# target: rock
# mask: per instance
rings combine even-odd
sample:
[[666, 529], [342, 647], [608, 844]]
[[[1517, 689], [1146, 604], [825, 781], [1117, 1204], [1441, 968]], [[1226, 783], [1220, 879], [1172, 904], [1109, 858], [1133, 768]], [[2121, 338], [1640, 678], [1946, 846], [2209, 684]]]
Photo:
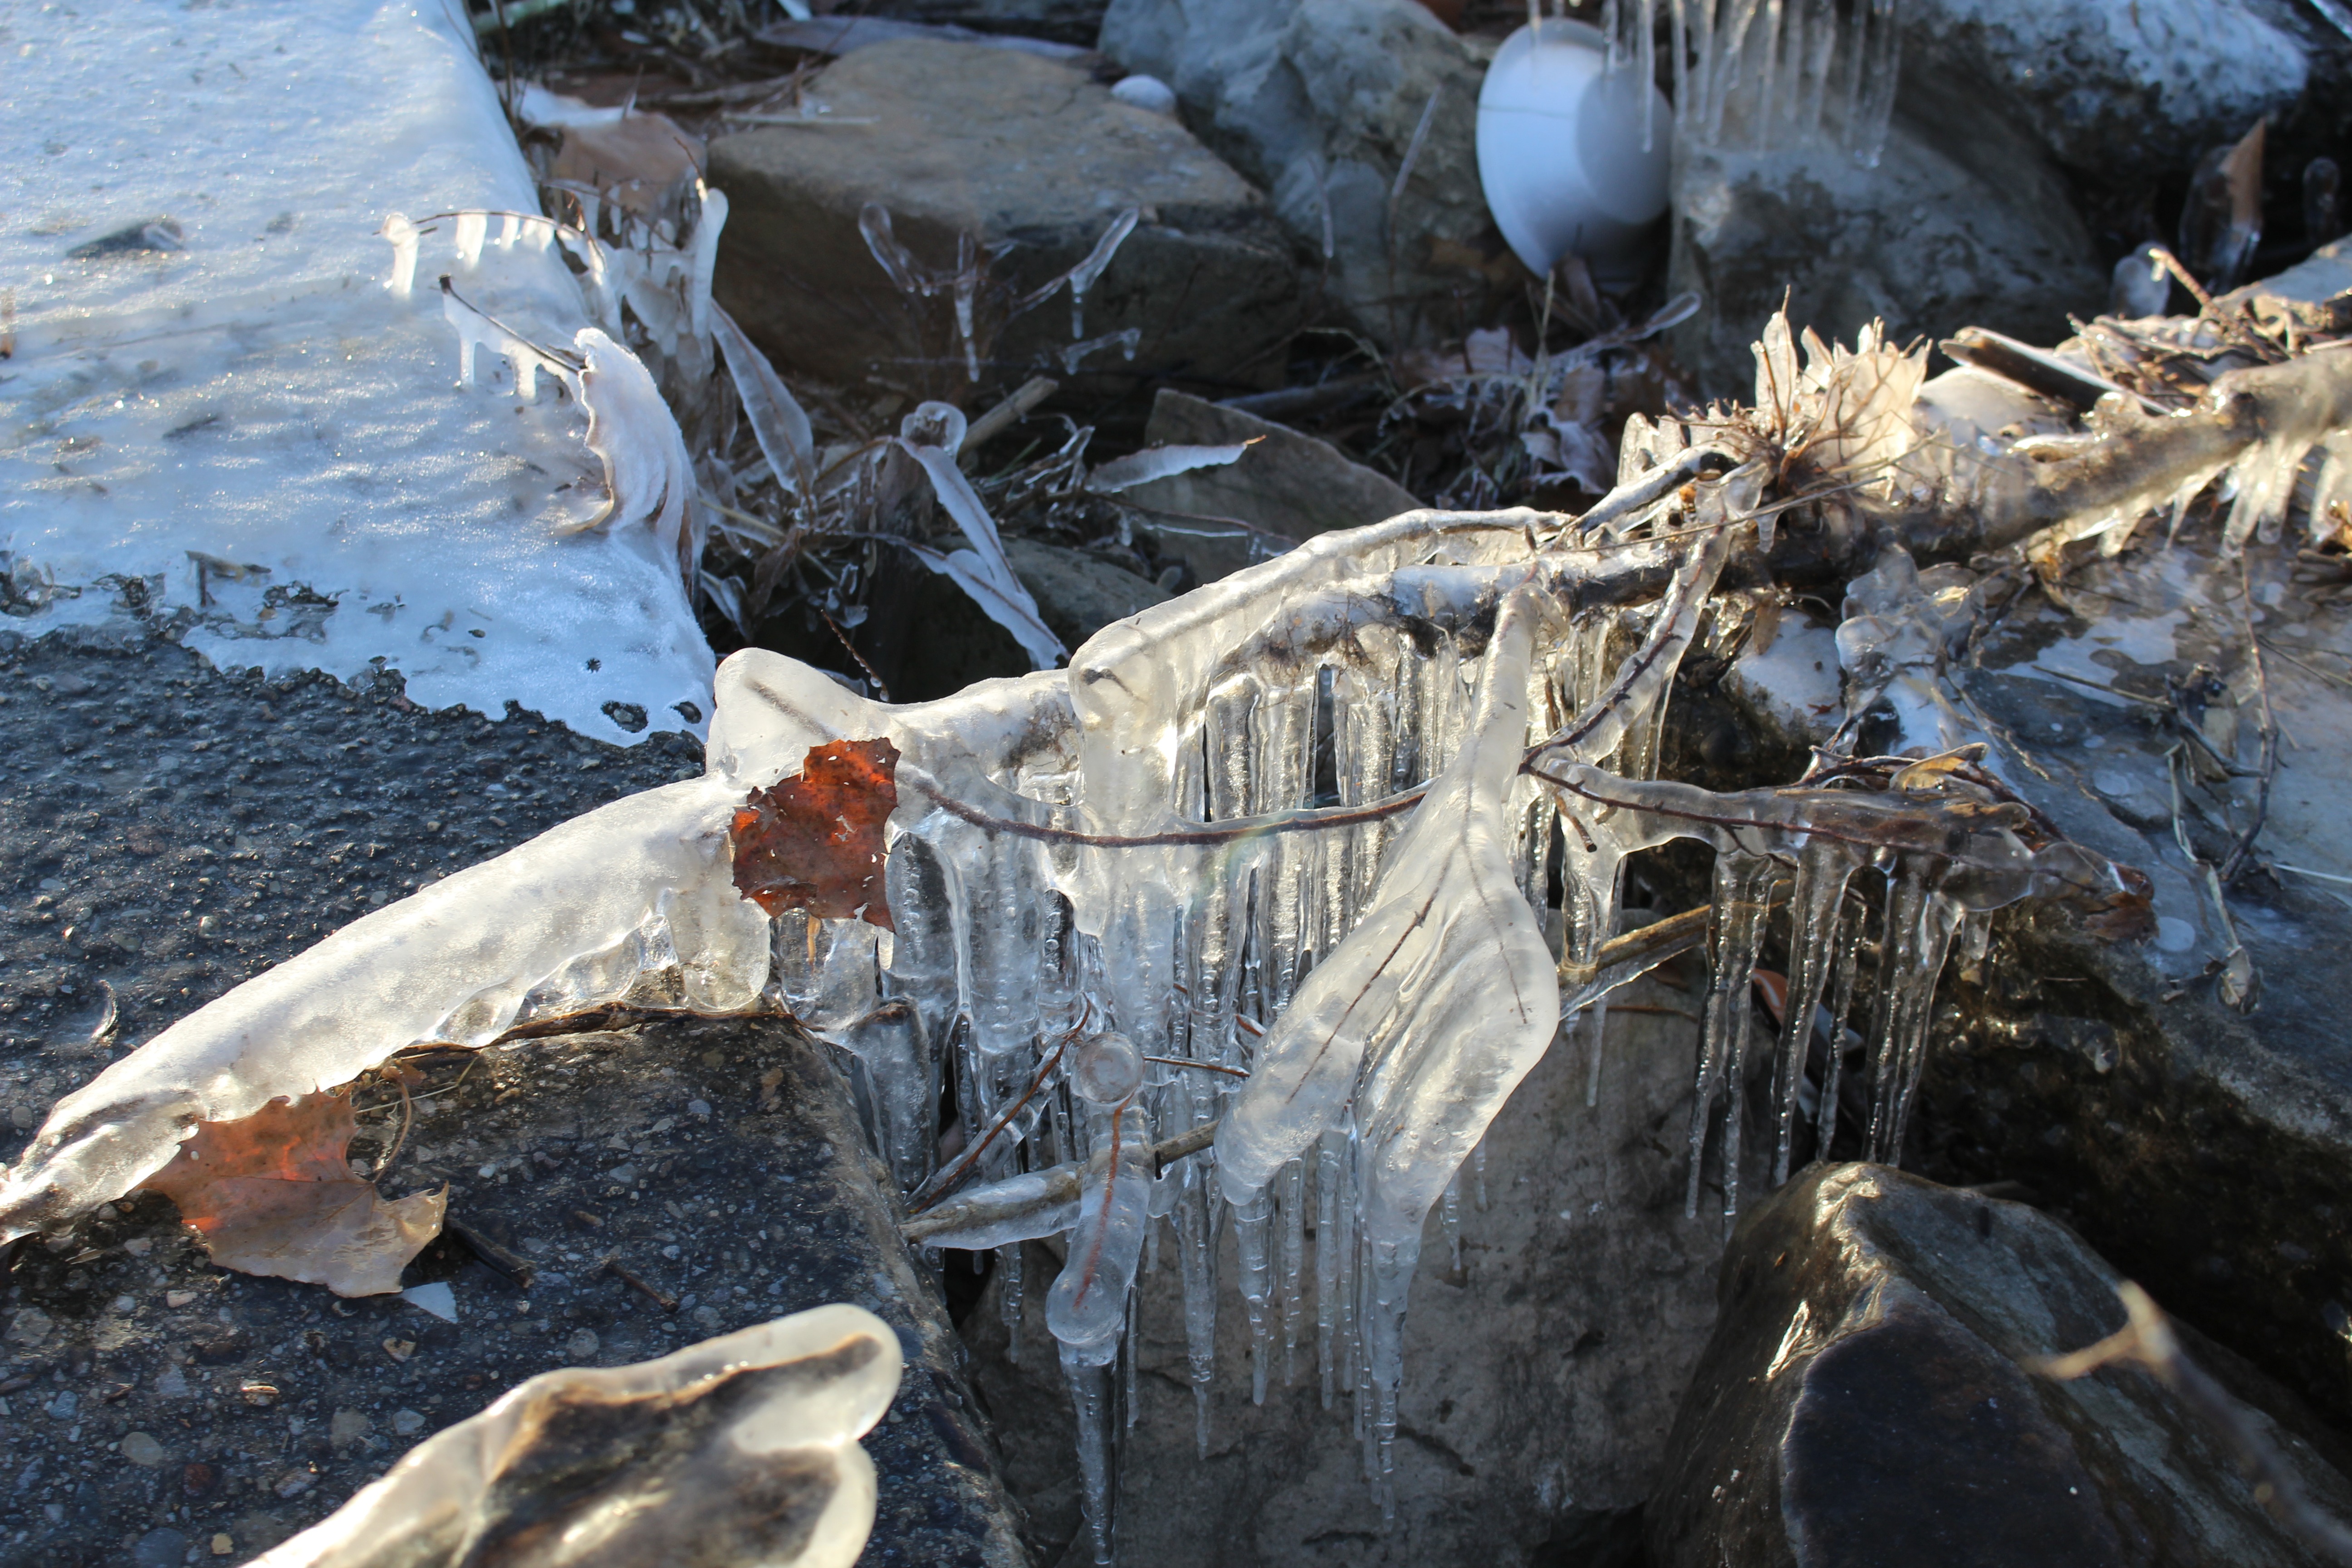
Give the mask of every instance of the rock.
[[[2257, 1503], [2221, 1437], [2164, 1384], [2137, 1367], [2112, 1367], [2068, 1384], [2031, 1377], [2020, 1362], [2081, 1348], [2123, 1325], [2115, 1273], [2064, 1226], [2030, 1209], [1872, 1165], [1818, 1166], [1746, 1215], [1721, 1267], [1717, 1326], [1674, 1426], [1664, 1475], [1646, 1511], [1649, 1559], [1657, 1568], [1983, 1562], [2030, 1568], [2036, 1564], [2307, 1564], [2311, 1560]], [[2324, 1513], [2352, 1515], [2352, 1483], [2272, 1413], [2249, 1408]], [[2192, 1346], [2211, 1373], [2295, 1415], [2288, 1397], [2210, 1346]]]
[[[948, 294], [911, 302], [894, 287], [859, 232], [860, 208], [871, 202], [888, 209], [897, 238], [924, 268], [953, 273], [960, 235], [1010, 245], [976, 313], [986, 379], [1016, 383], [1039, 367], [1088, 393], [1118, 392], [1152, 378], [1172, 376], [1212, 385], [1267, 385], [1279, 376], [1299, 311], [1295, 266], [1265, 201], [1170, 119], [1118, 100], [1080, 71], [1020, 52], [912, 39], [864, 48], [826, 68], [812, 89], [837, 117], [875, 121], [824, 130], [771, 128], [719, 139], [711, 146], [710, 178], [731, 201], [714, 286], [719, 298], [786, 371], [837, 383], [868, 381], [963, 397], [971, 390]], [[1086, 299], [1082, 332], [1073, 334], [1070, 301], [1060, 295], [997, 330], [1007, 295], [1034, 289], [1086, 258], [1124, 208], [1145, 212]], [[1105, 343], [1069, 365], [1075, 336], [1089, 341], [1134, 331], [1133, 355]]]
[[1035, 598], [1042, 618], [1068, 648], [1076, 649], [1103, 626], [1170, 598], [1170, 594], [1156, 584], [1084, 551], [1024, 538], [1009, 538], [1004, 542], [1007, 556], [1017, 576]]
[[984, 32], [1010, 34], [1074, 45], [1092, 47], [1102, 23], [1107, 0], [877, 0], [863, 9], [866, 15], [961, 26]]
[[[410, 1144], [383, 1180], [395, 1187], [452, 1191], [453, 1215], [534, 1271], [528, 1289], [446, 1234], [414, 1265], [457, 1302], [457, 1322], [442, 1322], [392, 1295], [338, 1300], [319, 1288], [216, 1272], [174, 1239], [182, 1226], [168, 1203], [151, 1197], [79, 1234], [105, 1254], [77, 1270], [44, 1247], [20, 1248], [11, 1280], [19, 1302], [58, 1319], [45, 1343], [16, 1359], [45, 1400], [77, 1399], [71, 1420], [0, 1422], [0, 1470], [18, 1478], [36, 1461], [50, 1479], [18, 1485], [28, 1500], [71, 1503], [46, 1520], [27, 1507], [9, 1526], [35, 1531], [10, 1550], [26, 1562], [116, 1561], [123, 1517], [149, 1518], [159, 1472], [142, 1468], [139, 1433], [217, 1479], [174, 1489], [189, 1493], [189, 1534], [225, 1529], [249, 1553], [331, 1513], [418, 1437], [477, 1413], [525, 1377], [570, 1364], [583, 1333], [606, 1364], [656, 1358], [704, 1336], [699, 1312], [723, 1331], [837, 1300], [867, 1305], [898, 1332], [907, 1366], [892, 1415], [864, 1441], [879, 1483], [872, 1562], [1022, 1568], [1019, 1517], [995, 1477], [991, 1436], [962, 1373], [953, 1329], [930, 1275], [898, 1239], [894, 1203], [866, 1151], [854, 1100], [821, 1046], [779, 1021], [678, 1019], [526, 1042], [455, 1086], [456, 1070], [419, 1089]], [[102, 1302], [124, 1270], [152, 1271], [115, 1244], [142, 1235], [173, 1261], [171, 1284], [205, 1279], [201, 1321], [247, 1346], [237, 1368], [188, 1367], [201, 1404], [166, 1400], [152, 1372], [196, 1325], [158, 1326], [110, 1350], [97, 1350], [90, 1297]], [[132, 1385], [112, 1403], [51, 1384], [52, 1373], [87, 1365], [95, 1354], [103, 1376]], [[640, 1179], [627, 1194], [609, 1192], [606, 1141], [624, 1134]], [[76, 1476], [78, 1459], [118, 1443], [129, 1462]], [[237, 1396], [248, 1383], [278, 1390], [268, 1409]], [[275, 1523], [236, 1513], [261, 1501]], [[694, 1099], [711, 1106], [709, 1119], [686, 1112]]]
[[[1157, 395], [1145, 436], [1149, 445], [1255, 443], [1234, 463], [1155, 480], [1125, 492], [1126, 498], [1142, 506], [1190, 517], [1138, 520], [1160, 540], [1162, 553], [1181, 556], [1202, 581], [1214, 579], [1317, 533], [1378, 521], [1422, 505], [1415, 497], [1384, 476], [1349, 458], [1328, 443], [1272, 421], [1166, 388]], [[1219, 531], [1197, 519], [1232, 519], [1278, 537], [1255, 542], [1242, 531]]]
[[[1126, 69], [1155, 76], [1173, 87], [1187, 121], [1209, 146], [1271, 195], [1282, 223], [1311, 266], [1328, 268], [1322, 286], [1360, 330], [1391, 347], [1458, 335], [1462, 320], [1483, 320], [1489, 301], [1517, 288], [1526, 275], [1504, 245], [1486, 208], [1475, 157], [1475, 101], [1492, 43], [1457, 37], [1414, 0], [1113, 0], [1106, 15], [1099, 47]], [[1433, 94], [1438, 103], [1395, 214], [1393, 255], [1389, 205], [1397, 174]]]
[[[1330, 1411], [1321, 1407], [1311, 1301], [1291, 1377], [1276, 1360], [1264, 1406], [1252, 1405], [1246, 1315], [1233, 1292], [1234, 1253], [1225, 1242], [1207, 1460], [1197, 1458], [1175, 1237], [1161, 1237], [1159, 1271], [1141, 1274], [1136, 1423], [1128, 1428], [1117, 1525], [1121, 1561], [1164, 1568], [1274, 1568], [1329, 1561], [1366, 1568], [1475, 1563], [1623, 1563], [1605, 1552], [1654, 1482], [1675, 1401], [1712, 1323], [1706, 1282], [1724, 1241], [1719, 1220], [1685, 1221], [1681, 1128], [1688, 1123], [1694, 1025], [1670, 1012], [1619, 1014], [1610, 1026], [1598, 1109], [1584, 1106], [1588, 1060], [1573, 1041], [1560, 1041], [1516, 1091], [1486, 1139], [1486, 1207], [1465, 1171], [1460, 1216], [1462, 1268], [1456, 1271], [1440, 1218], [1433, 1215], [1406, 1321], [1396, 1526], [1385, 1530], [1364, 1479], [1344, 1394]], [[1026, 1248], [1027, 1309], [1017, 1365], [1007, 1357], [1001, 1276], [964, 1323], [979, 1384], [998, 1421], [1008, 1482], [1028, 1509], [1045, 1562], [1078, 1530], [1073, 1420], [1045, 1322], [1045, 1297], [1060, 1262], [1049, 1247]], [[1690, 999], [1665, 986], [1643, 985], [1623, 999], [1650, 1007], [1685, 1007]]]
[[134, 1568], [178, 1568], [189, 1548], [188, 1537], [176, 1530], [159, 1528], [139, 1537], [129, 1559]]
[[2043, 343], [2065, 336], [2069, 310], [2087, 317], [2104, 309], [2109, 279], [2062, 179], [2032, 143], [1979, 113], [1967, 118], [1965, 134], [1944, 134], [1898, 113], [1875, 169], [1830, 147], [1749, 154], [1686, 149], [1678, 160], [1670, 288], [1699, 291], [1701, 309], [1670, 335], [1674, 350], [1707, 395], [1752, 398], [1755, 371], [1751, 347], [1767, 318], [1788, 299], [1790, 321], [1845, 342], [1872, 319], [1885, 320], [1891, 339], [1939, 338], [1971, 323]]
[[[894, 698], [903, 702], [950, 695], [976, 679], [1015, 677], [1027, 672], [1031, 664], [1009, 633], [988, 617], [960, 587], [944, 576], [922, 571], [905, 580], [913, 602], [906, 622], [909, 628], [898, 668], [883, 672]], [[1075, 649], [1102, 626], [1170, 597], [1157, 583], [1089, 552], [1017, 536], [1004, 539], [1008, 560], [1037, 602], [1042, 618], [1068, 648]]]
[[132, 1464], [150, 1468], [162, 1467], [169, 1461], [169, 1455], [161, 1443], [152, 1435], [143, 1431], [132, 1431], [121, 1438], [120, 1451], [123, 1458]]
[[[2342, 1419], [2352, 1419], [2352, 1364], [2345, 1354], [2352, 1248], [2343, 1220], [2352, 1173], [2352, 1066], [2344, 1048], [2344, 998], [2352, 989], [2352, 919], [2336, 885], [2291, 872], [2243, 874], [2228, 893], [2233, 926], [2260, 978], [2259, 1005], [2249, 1014], [2227, 1006], [2213, 976], [2231, 940], [2173, 834], [2166, 751], [2179, 741], [2147, 703], [2202, 663], [2222, 670], [2251, 696], [2237, 574], [2198, 543], [2166, 551], [2153, 524], [2148, 545], [2080, 567], [2066, 579], [2074, 611], [2023, 606], [1983, 642], [1967, 693], [2049, 776], [2018, 771], [2028, 797], [2068, 836], [2150, 875], [2160, 934], [2146, 947], [2102, 941], [2052, 917], [2003, 921], [1993, 954], [1976, 974], [1948, 977], [1922, 1103], [1920, 1157], [1950, 1180], [2018, 1180], [2057, 1205], [2091, 1244], [2181, 1316]], [[2273, 789], [2258, 852], [2282, 865], [2346, 875], [2344, 780], [2352, 776], [2352, 707], [2328, 671], [2352, 640], [2352, 608], [2292, 579], [2292, 561], [2259, 546], [2247, 551], [2271, 698], [2291, 745]], [[2227, 839], [2191, 810], [2190, 842], [2226, 847]], [[2241, 823], [2251, 819], [2252, 780], [2234, 786]], [[2255, 762], [2252, 721], [2241, 721], [2240, 758]]]
[[2106, 184], [2182, 176], [2207, 148], [2235, 142], [2259, 117], [2284, 115], [2304, 93], [2310, 65], [2299, 41], [2260, 5], [2239, 0], [2138, 0], [2122, 6], [2092, 0], [1921, 0], [1903, 11], [1901, 103], [1916, 105], [1922, 95], [1985, 98], [1998, 102], [2001, 116], [2037, 139], [2061, 163]]

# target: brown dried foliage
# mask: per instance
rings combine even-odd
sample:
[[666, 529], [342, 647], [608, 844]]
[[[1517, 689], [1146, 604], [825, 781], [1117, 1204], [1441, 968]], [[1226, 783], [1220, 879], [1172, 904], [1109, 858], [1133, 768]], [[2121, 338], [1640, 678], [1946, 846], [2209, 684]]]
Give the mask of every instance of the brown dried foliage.
[[446, 1191], [384, 1201], [371, 1183], [352, 1173], [345, 1153], [356, 1127], [349, 1098], [331, 1090], [272, 1101], [248, 1117], [231, 1121], [202, 1121], [173, 1160], [145, 1184], [171, 1197], [216, 1264], [245, 1272], [326, 1285], [342, 1296], [396, 1292], [404, 1267], [441, 1230]]
[[733, 879], [739, 891], [772, 917], [797, 909], [824, 919], [859, 919], [894, 931], [884, 884], [884, 825], [898, 802], [894, 772], [899, 753], [889, 739], [830, 742], [809, 749], [800, 775], [752, 792], [734, 815], [732, 827]]

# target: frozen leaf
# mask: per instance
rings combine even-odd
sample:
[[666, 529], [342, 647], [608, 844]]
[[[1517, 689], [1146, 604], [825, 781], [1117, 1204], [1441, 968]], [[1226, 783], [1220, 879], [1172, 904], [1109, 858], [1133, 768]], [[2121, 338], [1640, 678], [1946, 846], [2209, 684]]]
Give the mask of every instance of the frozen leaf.
[[688, 504], [694, 489], [691, 464], [680, 432], [651, 374], [635, 355], [599, 329], [582, 328], [574, 343], [585, 364], [578, 378], [581, 400], [590, 417], [585, 442], [602, 461], [610, 501], [585, 527], [646, 525], [668, 550], [677, 552], [688, 583], [700, 548], [688, 531]]
[[[925, 404], [906, 417], [898, 446], [918, 463], [930, 481], [940, 503], [970, 541], [972, 548], [941, 559], [931, 552], [917, 550], [925, 565], [955, 578], [990, 616], [1013, 634], [1037, 668], [1051, 668], [1067, 651], [1039, 616], [1033, 596], [1013, 571], [992, 518], [954, 459], [966, 426], [961, 413], [945, 405]], [[943, 428], [949, 437], [939, 443], [920, 437]]]
[[200, 1121], [175, 1158], [145, 1184], [173, 1199], [184, 1220], [198, 1232], [215, 1263], [244, 1272], [322, 1284], [347, 1297], [396, 1292], [404, 1266], [440, 1231], [446, 1194], [415, 1194], [387, 1204], [371, 1184], [353, 1175], [344, 1154], [356, 1126], [349, 1099], [331, 1090], [280, 1100], [237, 1121]]
[[744, 334], [730, 315], [714, 303], [710, 312], [711, 324], [761, 450], [779, 482], [791, 490], [804, 491], [813, 479], [814, 448], [809, 419], [766, 357]]
[[1096, 468], [1087, 480], [1087, 488], [1104, 494], [1122, 491], [1140, 484], [1204, 468], [1230, 465], [1263, 437], [1238, 443], [1217, 445], [1171, 445], [1139, 451]]
[[810, 748], [800, 776], [785, 778], [771, 788], [754, 789], [734, 816], [732, 829], [734, 880], [739, 891], [772, 916], [803, 909], [823, 919], [860, 919], [890, 931], [893, 927], [884, 885], [884, 826], [897, 805], [898, 747], [885, 739], [829, 742]]

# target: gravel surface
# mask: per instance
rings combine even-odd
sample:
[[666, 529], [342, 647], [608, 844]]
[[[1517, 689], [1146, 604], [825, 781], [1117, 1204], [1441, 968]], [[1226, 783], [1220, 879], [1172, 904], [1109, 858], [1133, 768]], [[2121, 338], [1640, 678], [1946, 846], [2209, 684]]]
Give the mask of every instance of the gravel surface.
[[[0, 1288], [0, 1564], [44, 1565], [239, 1561], [324, 1516], [424, 1436], [477, 1411], [522, 1377], [566, 1364], [630, 1362], [824, 1300], [856, 1300], [898, 1327], [909, 1364], [898, 1404], [868, 1444], [883, 1479], [870, 1563], [1018, 1563], [1017, 1516], [995, 1485], [985, 1426], [954, 1369], [960, 1354], [932, 1283], [911, 1268], [823, 1050], [783, 1024], [628, 1019], [496, 1052], [424, 1057], [411, 1129], [380, 1183], [388, 1195], [447, 1185], [453, 1225], [403, 1280], [451, 1286], [454, 1324], [395, 1296], [343, 1301], [321, 1289], [216, 1269], [159, 1194], [124, 1199], [70, 1234], [21, 1243]], [[416, 708], [390, 679], [356, 691], [327, 678], [222, 674], [167, 642], [82, 635], [0, 645], [0, 888], [11, 939], [0, 950], [0, 1153], [13, 1160], [57, 1099], [184, 1015], [364, 911], [615, 797], [700, 772], [699, 742], [667, 733], [625, 751], [511, 709], [503, 721]], [[372, 1169], [398, 1138], [397, 1091], [364, 1087], [352, 1156]]]

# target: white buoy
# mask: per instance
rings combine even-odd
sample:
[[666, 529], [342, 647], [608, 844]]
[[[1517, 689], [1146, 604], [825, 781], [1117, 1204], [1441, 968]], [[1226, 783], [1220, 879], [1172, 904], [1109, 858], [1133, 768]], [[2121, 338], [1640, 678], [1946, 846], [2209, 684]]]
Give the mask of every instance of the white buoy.
[[1506, 241], [1529, 269], [1543, 275], [1568, 252], [1581, 255], [1601, 282], [1633, 281], [1642, 259], [1648, 228], [1667, 208], [1673, 112], [1663, 93], [1628, 69], [1606, 72], [1606, 43], [1600, 30], [1581, 23], [1548, 19], [1538, 28], [1521, 27], [1504, 42], [1489, 68], [1480, 94], [1476, 127], [1477, 163], [1486, 199]]

